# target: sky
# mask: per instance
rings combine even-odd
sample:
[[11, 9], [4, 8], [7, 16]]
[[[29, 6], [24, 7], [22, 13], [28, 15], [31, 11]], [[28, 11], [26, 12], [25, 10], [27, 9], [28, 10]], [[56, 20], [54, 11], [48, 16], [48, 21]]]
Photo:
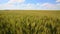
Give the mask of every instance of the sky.
[[60, 0], [0, 0], [0, 10], [60, 10]]

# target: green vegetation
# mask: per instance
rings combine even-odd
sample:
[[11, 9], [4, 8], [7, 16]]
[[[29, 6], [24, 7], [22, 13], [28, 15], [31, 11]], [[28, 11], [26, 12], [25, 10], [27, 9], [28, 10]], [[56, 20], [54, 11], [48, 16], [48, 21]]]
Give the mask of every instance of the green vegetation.
[[32, 10], [0, 10], [0, 34], [60, 34], [60, 11], [56, 10], [58, 11], [54, 10], [56, 11], [52, 10], [48, 11], [49, 10], [34, 10], [36, 11]]

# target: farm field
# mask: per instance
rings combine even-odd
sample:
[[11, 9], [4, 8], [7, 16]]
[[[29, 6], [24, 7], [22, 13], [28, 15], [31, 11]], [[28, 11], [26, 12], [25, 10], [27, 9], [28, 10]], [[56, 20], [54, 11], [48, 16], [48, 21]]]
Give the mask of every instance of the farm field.
[[60, 10], [0, 10], [0, 34], [60, 34]]

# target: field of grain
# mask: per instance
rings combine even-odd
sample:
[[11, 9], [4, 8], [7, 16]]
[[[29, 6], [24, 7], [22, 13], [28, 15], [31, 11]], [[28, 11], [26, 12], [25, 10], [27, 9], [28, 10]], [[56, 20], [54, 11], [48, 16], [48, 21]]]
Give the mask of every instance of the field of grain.
[[0, 34], [60, 34], [60, 10], [0, 10]]

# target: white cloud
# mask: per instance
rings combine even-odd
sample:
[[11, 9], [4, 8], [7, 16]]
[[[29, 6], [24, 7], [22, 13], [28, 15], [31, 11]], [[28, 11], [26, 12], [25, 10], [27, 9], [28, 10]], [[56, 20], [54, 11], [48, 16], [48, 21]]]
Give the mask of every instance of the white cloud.
[[38, 4], [40, 3], [34, 4], [29, 4], [31, 3], [26, 4], [22, 3], [20, 4], [14, 5], [14, 3], [6, 3], [8, 4], [0, 5], [0, 10], [6, 10], [4, 9], [9, 10], [60, 10], [60, 4], [52, 4], [48, 3]]
[[49, 6], [49, 9], [52, 5], [48, 3], [43, 3], [41, 6], [45, 9], [47, 9]]
[[3, 4], [0, 4], [1, 5], [13, 4], [18, 3], [23, 3], [27, 0], [9, 0], [9, 1]]
[[24, 9], [36, 10], [42, 10], [40, 9], [44, 10], [46, 9], [47, 10], [60, 10], [60, 4], [55, 4], [45, 3], [41, 4], [37, 3], [38, 4], [29, 4], [21, 5], [20, 8], [21, 10], [21, 8]]
[[15, 9], [13, 10], [18, 9], [18, 6], [14, 4], [16, 4], [20, 3], [20, 4], [25, 2], [25, 0], [9, 0], [8, 2], [4, 4], [0, 4], [0, 10], [3, 10], [7, 9], [11, 10]]
[[56, 2], [60, 2], [60, 0], [56, 0]]
[[21, 3], [25, 1], [26, 0], [10, 0], [8, 3], [18, 2]]
[[[42, 10], [40, 9], [45, 10], [45, 9], [48, 10], [60, 10], [60, 4], [59, 3], [57, 4], [46, 3], [40, 4], [39, 3], [33, 4], [27, 3], [29, 4], [25, 4], [23, 3], [27, 0], [10, 0], [9, 2], [5, 4], [1, 4], [0, 6], [0, 10], [6, 10], [4, 9], [9, 10], [20, 10], [18, 9], [23, 10]], [[60, 2], [60, 0], [58, 0], [55, 2]], [[16, 2], [18, 2], [17, 5], [16, 4], [15, 6]]]
[[57, 8], [58, 6], [55, 4], [45, 3], [40, 6], [44, 7], [46, 9], [51, 9], [52, 10]]

